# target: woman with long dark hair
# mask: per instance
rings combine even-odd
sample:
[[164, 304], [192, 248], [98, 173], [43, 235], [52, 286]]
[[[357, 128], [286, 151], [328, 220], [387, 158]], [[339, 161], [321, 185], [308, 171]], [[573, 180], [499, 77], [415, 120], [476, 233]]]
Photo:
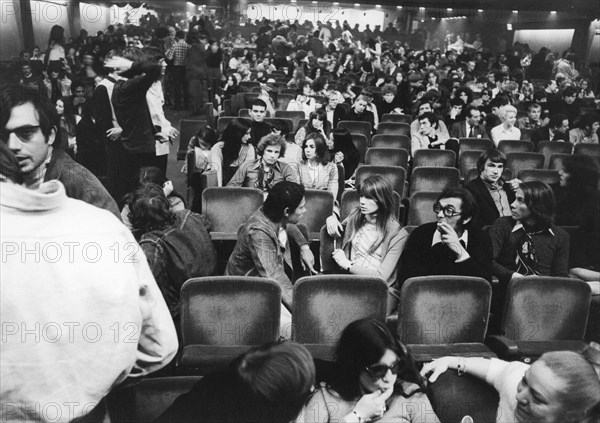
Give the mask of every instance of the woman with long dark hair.
[[302, 145], [309, 135], [314, 133], [318, 133], [326, 139], [330, 131], [331, 127], [329, 122], [327, 119], [327, 113], [322, 107], [311, 112], [306, 123], [303, 127], [299, 128], [294, 138], [297, 145]]
[[330, 156], [336, 164], [342, 164], [344, 168], [345, 179], [347, 180], [352, 178], [358, 165], [360, 158], [360, 154], [353, 142], [350, 132], [345, 128], [335, 128], [330, 134], [327, 140]]
[[337, 198], [338, 190], [338, 172], [337, 165], [329, 161], [329, 152], [324, 137], [319, 133], [312, 132], [302, 143], [302, 160], [297, 167], [297, 171], [299, 178], [299, 183], [308, 189], [312, 189], [327, 190], [332, 192], [334, 198]]
[[211, 168], [217, 172], [218, 186], [225, 186], [229, 181], [239, 166], [244, 162], [253, 160], [257, 157], [254, 147], [250, 142], [251, 136], [251, 124], [247, 119], [239, 118], [234, 118], [224, 130], [220, 140], [211, 149]]
[[419, 374], [408, 351], [390, 332], [384, 323], [374, 319], [362, 319], [351, 323], [343, 331], [336, 350], [336, 359], [331, 378], [317, 389], [297, 420], [304, 423], [323, 422], [367, 422], [377, 420], [384, 422], [429, 422], [438, 421], [432, 413], [432, 407], [426, 395], [423, 380]]

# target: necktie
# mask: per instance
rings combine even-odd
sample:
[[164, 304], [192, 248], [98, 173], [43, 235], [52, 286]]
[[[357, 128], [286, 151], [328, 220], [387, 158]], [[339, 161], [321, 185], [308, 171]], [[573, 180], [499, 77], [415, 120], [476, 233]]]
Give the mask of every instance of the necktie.
[[473, 138], [474, 136], [474, 130], [472, 126], [469, 127], [469, 132], [468, 136], [469, 138]]

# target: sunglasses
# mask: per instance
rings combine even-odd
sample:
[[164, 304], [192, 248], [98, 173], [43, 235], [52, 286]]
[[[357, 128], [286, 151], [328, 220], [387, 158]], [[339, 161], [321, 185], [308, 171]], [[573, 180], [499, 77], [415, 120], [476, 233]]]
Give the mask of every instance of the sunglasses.
[[453, 206], [449, 205], [441, 207], [443, 206], [438, 202], [433, 205], [433, 210], [436, 215], [441, 211], [443, 211], [444, 216], [449, 218], [450, 217], [456, 216], [461, 214], [461, 212], [456, 212], [456, 211]]
[[37, 133], [40, 127], [39, 125], [35, 126], [25, 126], [13, 129], [14, 130], [0, 129], [0, 140], [5, 143], [8, 143], [9, 138], [10, 134], [14, 133], [21, 141], [25, 142], [30, 141], [33, 136]]
[[396, 361], [393, 365], [389, 366], [384, 364], [376, 364], [369, 366], [365, 368], [366, 371], [372, 378], [377, 379], [383, 378], [387, 374], [388, 370], [395, 375], [398, 373], [402, 361]]

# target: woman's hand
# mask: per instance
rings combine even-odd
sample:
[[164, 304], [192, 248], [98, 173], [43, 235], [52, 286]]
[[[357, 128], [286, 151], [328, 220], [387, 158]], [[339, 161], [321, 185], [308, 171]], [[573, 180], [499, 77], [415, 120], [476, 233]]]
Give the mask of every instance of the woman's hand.
[[344, 251], [341, 249], [336, 249], [332, 254], [333, 259], [335, 260], [339, 267], [345, 270], [349, 270], [352, 264], [353, 263], [349, 260], [347, 258]]
[[363, 395], [354, 408], [354, 410], [364, 421], [368, 421], [382, 417], [387, 409], [386, 404], [387, 399], [389, 399], [393, 392], [393, 386], [384, 391], [378, 390], [369, 394]]
[[436, 381], [439, 376], [440, 375], [449, 369], [457, 369], [459, 357], [453, 357], [447, 356], [432, 361], [423, 365], [421, 372], [420, 371], [421, 376], [426, 377], [427, 374], [432, 373], [428, 380], [432, 383]]
[[335, 237], [340, 237], [342, 229], [343, 229], [341, 224], [335, 215], [330, 215], [326, 220], [327, 231], [330, 236]]

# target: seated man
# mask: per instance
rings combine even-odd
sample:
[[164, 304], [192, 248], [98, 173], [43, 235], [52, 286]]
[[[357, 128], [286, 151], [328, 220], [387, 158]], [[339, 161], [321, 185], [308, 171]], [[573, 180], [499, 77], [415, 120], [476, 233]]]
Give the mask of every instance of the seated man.
[[374, 134], [376, 127], [374, 114], [370, 111], [366, 109], [369, 104], [368, 98], [362, 94], [357, 96], [352, 107], [349, 111], [345, 113], [342, 120], [353, 121], [367, 122], [371, 124], [371, 134]]
[[483, 124], [481, 124], [481, 112], [476, 106], [468, 106], [466, 110], [466, 119], [453, 124], [450, 129], [450, 133], [451, 137], [460, 139], [461, 138], [489, 138], [486, 130]]
[[463, 108], [465, 105], [463, 101], [459, 98], [451, 98], [450, 101], [450, 108], [447, 113], [444, 117], [444, 121], [447, 127], [451, 127], [461, 121], [461, 119], [463, 116]]
[[214, 275], [217, 267], [217, 254], [209, 234], [210, 224], [205, 217], [187, 210], [173, 211], [162, 187], [153, 183], [144, 183], [128, 199], [129, 219], [135, 232], [139, 238], [139, 243], [148, 261], [150, 268], [165, 299], [177, 328], [179, 328], [180, 312], [180, 293], [182, 285], [190, 278]]
[[[426, 113], [430, 113], [434, 111], [431, 102], [427, 100], [420, 102], [418, 111], [418, 115], [416, 119], [411, 123], [410, 131], [411, 135], [418, 134], [420, 127], [420, 121], [422, 116]], [[444, 140], [450, 137], [447, 126], [441, 118], [438, 122], [438, 127], [439, 131], [443, 134]]]
[[285, 155], [287, 145], [285, 140], [282, 136], [270, 133], [262, 138], [256, 147], [258, 158], [254, 160], [244, 162], [238, 169], [227, 185], [233, 187], [245, 187], [258, 188], [262, 190], [266, 196], [272, 187], [279, 182], [284, 181], [298, 182], [298, 177], [292, 168], [278, 159]]
[[37, 188], [44, 182], [55, 179], [63, 184], [68, 197], [84, 201], [95, 206], [109, 211], [120, 219], [120, 213], [116, 203], [98, 179], [89, 170], [77, 163], [62, 149], [53, 147], [55, 140], [61, 139], [58, 134], [60, 130], [59, 119], [55, 107], [45, 98], [27, 97], [21, 98], [16, 95], [12, 95], [7, 91], [2, 100], [2, 112], [0, 126], [2, 130], [2, 140], [15, 155], [19, 161], [21, 171], [26, 186], [30, 188]]
[[489, 236], [481, 230], [471, 225], [473, 218], [477, 216], [478, 209], [475, 200], [468, 190], [461, 188], [447, 188], [442, 192], [434, 206], [433, 210], [437, 215], [437, 222], [426, 223], [413, 230], [406, 244], [400, 259], [399, 278], [400, 285], [410, 277], [434, 275], [452, 275], [475, 276], [483, 278], [491, 282], [492, 276], [491, 270], [492, 248]]
[[[289, 323], [292, 301], [293, 258], [288, 237], [287, 231], [293, 228], [297, 229], [296, 225], [306, 211], [304, 193], [304, 187], [294, 182], [288, 181], [282, 181], [273, 186], [262, 207], [258, 209], [238, 231], [237, 242], [227, 264], [225, 275], [257, 275], [275, 280], [281, 287], [283, 304], [281, 317]], [[303, 244], [297, 243], [300, 249], [300, 255], [311, 254], [309, 245], [305, 240]], [[314, 272], [310, 264], [309, 269]]]
[[481, 227], [493, 224], [500, 216], [511, 216], [511, 204], [514, 200], [514, 190], [517, 189], [520, 181], [517, 178], [510, 181], [503, 181], [502, 175], [506, 162], [506, 156], [500, 151], [496, 149], [492, 149], [482, 153], [477, 162], [478, 177], [464, 186], [472, 193], [479, 207], [479, 215], [474, 219], [473, 226]]
[[251, 131], [251, 138], [250, 142], [256, 147], [259, 142], [265, 135], [270, 134], [272, 129], [271, 125], [264, 121], [267, 113], [267, 106], [265, 102], [261, 99], [257, 99], [252, 102], [249, 114], [251, 119], [252, 126]]
[[569, 122], [567, 116], [559, 113], [550, 116], [549, 123], [533, 131], [531, 135], [531, 139], [536, 149], [539, 141], [558, 141], [569, 142]]
[[493, 247], [493, 261], [492, 265], [493, 275], [497, 277], [500, 283], [494, 288], [492, 303], [492, 312], [499, 317], [503, 307], [506, 290], [509, 282], [522, 277], [534, 275], [568, 277], [569, 249], [569, 235], [561, 228], [553, 224], [553, 220], [555, 208], [555, 199], [551, 188], [542, 182], [536, 181], [520, 183], [515, 195], [516, 199], [511, 205], [511, 217], [500, 217], [491, 227], [489, 231]]
[[522, 129], [536, 130], [542, 126], [541, 117], [542, 108], [540, 104], [533, 102], [528, 105], [527, 116], [524, 116], [518, 119], [516, 124], [517, 128]]

